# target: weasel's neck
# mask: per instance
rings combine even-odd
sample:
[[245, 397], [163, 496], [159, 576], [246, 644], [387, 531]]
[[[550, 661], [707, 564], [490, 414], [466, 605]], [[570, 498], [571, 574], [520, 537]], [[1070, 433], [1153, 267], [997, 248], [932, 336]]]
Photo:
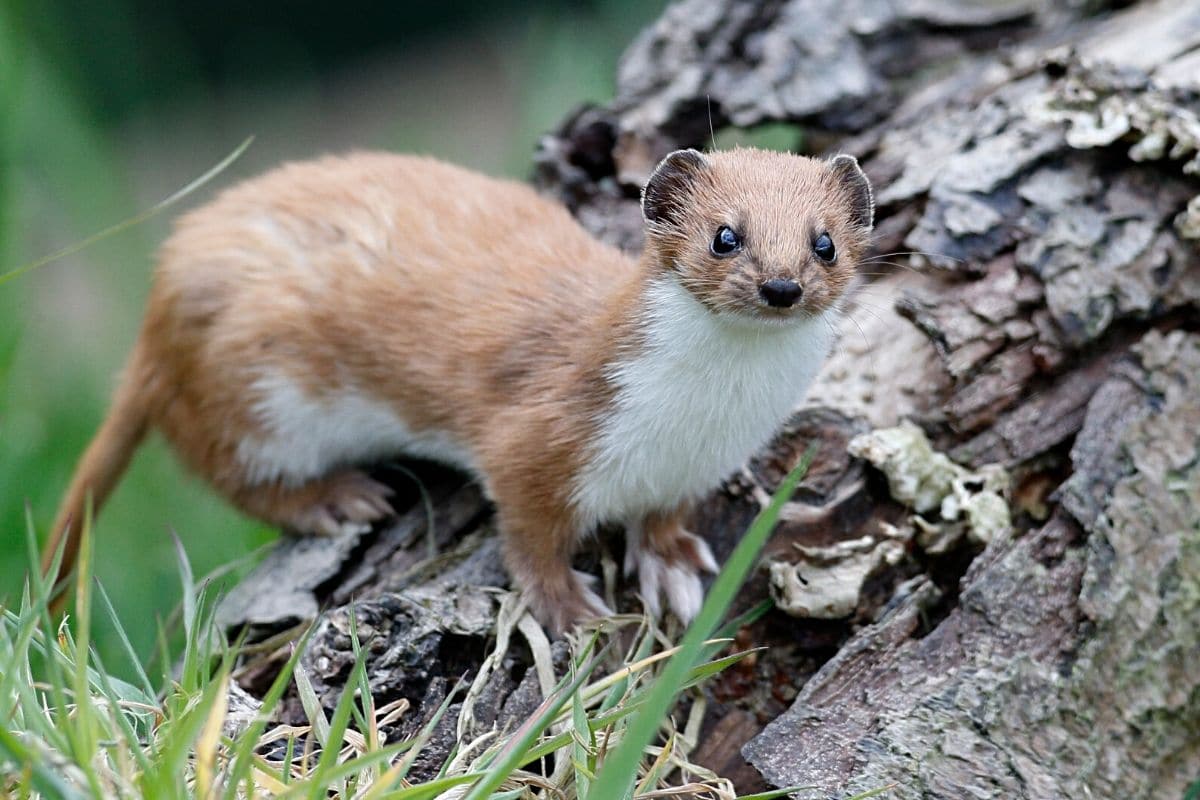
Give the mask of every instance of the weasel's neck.
[[644, 275], [634, 300], [626, 305], [626, 322], [617, 333], [625, 334], [607, 372], [616, 385], [630, 387], [641, 383], [672, 381], [688, 374], [698, 388], [712, 384], [727, 384], [740, 378], [755, 379], [756, 386], [766, 392], [769, 386], [791, 383], [798, 371], [807, 375], [814, 361], [818, 363], [828, 354], [833, 327], [825, 315], [779, 324], [715, 313], [698, 301], [673, 275]]
[[705, 307], [671, 275], [643, 271], [641, 284], [613, 300], [623, 305], [615, 331], [616, 345], [604, 373], [613, 396], [604, 411], [586, 465], [575, 487], [574, 498], [585, 520], [625, 520], [646, 511], [667, 510], [710, 490], [765, 444], [798, 403], [827, 354], [832, 338], [832, 325], [824, 315], [777, 326], [719, 316]]
[[676, 274], [654, 262], [662, 256], [648, 252], [641, 257], [637, 267], [610, 296], [595, 330], [597, 344], [606, 352], [607, 374], [611, 379], [620, 376], [629, 362], [652, 357], [663, 362], [662, 366], [689, 364], [702, 372], [725, 368], [723, 361], [762, 357], [764, 364], [775, 362], [781, 375], [786, 375], [791, 364], [797, 359], [807, 362], [814, 347], [824, 359], [830, 345], [834, 328], [830, 312], [803, 319], [776, 324], [767, 321], [716, 313], [706, 307], [680, 283]]

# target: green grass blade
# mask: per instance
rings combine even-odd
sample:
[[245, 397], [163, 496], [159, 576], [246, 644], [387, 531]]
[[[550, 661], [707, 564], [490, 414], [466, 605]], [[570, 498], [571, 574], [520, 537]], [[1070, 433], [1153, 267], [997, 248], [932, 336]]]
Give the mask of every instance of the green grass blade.
[[291, 774], [291, 765], [293, 764], [295, 749], [296, 737], [293, 735], [289, 735], [285, 751], [285, 756], [283, 761], [282, 782], [286, 784], [290, 782]]
[[[635, 646], [631, 647], [626, 657], [626, 664], [632, 664], [642, 662], [651, 655], [654, 645], [654, 638], [647, 624], [643, 624], [640, 628], [640, 635]], [[634, 676], [625, 676], [611, 687], [598, 708], [598, 713], [604, 713], [616, 707], [625, 697], [634, 679]]]
[[54, 553], [48, 570], [44, 576], [40, 566], [40, 556], [36, 530], [33, 520], [32, 507], [26, 502], [25, 509], [25, 530], [27, 551], [30, 570], [27, 576], [33, 589], [33, 599], [40, 605], [44, 600], [48, 607], [53, 589], [50, 578], [46, 575], [58, 575], [61, 568], [66, 542], [65, 537], [59, 543]]
[[[589, 676], [614, 644], [611, 640], [601, 651], [594, 656], [579, 670], [574, 679], [565, 685], [560, 684], [556, 691], [543, 701], [537, 712], [517, 730], [513, 737], [489, 766], [487, 772], [471, 788], [463, 800], [484, 800], [490, 797], [510, 774], [522, 764], [530, 760], [529, 750], [532, 745], [570, 699], [583, 685]], [[594, 636], [585, 653], [591, 649], [596, 641]], [[593, 794], [598, 798], [605, 798], [605, 794]]]
[[382, 795], [380, 800], [432, 800], [448, 790], [470, 783], [482, 777], [483, 773], [473, 772], [461, 775], [440, 778], [421, 784], [392, 791]]
[[630, 721], [622, 740], [604, 761], [593, 788], [594, 797], [615, 800], [627, 796], [634, 783], [643, 752], [653, 741], [663, 720], [669, 712], [682, 685], [699, 659], [706, 641], [717, 627], [755, 563], [762, 547], [773, 530], [783, 506], [791, 497], [815, 455], [815, 447], [810, 446], [798, 465], [784, 478], [770, 503], [756, 518], [717, 577], [699, 614], [686, 633], [678, 653], [670, 659], [651, 688], [642, 708]]
[[[328, 768], [322, 773], [318, 767], [308, 779], [292, 785], [287, 792], [277, 796], [278, 800], [288, 800], [302, 795], [322, 797], [326, 797], [333, 787], [340, 782], [379, 765], [388, 763], [392, 758], [403, 753], [412, 745], [411, 740], [387, 745], [373, 752], [364, 754]], [[334, 795], [341, 797], [341, 792]]]
[[[574, 734], [571, 730], [543, 740], [529, 749], [527, 754], [529, 762], [533, 762], [545, 757], [569, 745]], [[589, 727], [593, 733], [610, 727], [636, 712], [641, 707], [636, 701], [615, 710], [594, 716], [588, 720]]]
[[[140, 770], [144, 772], [152, 769], [152, 764], [146, 754], [138, 735], [121, 706], [121, 701], [129, 698], [123, 697], [116, 689], [117, 684], [110, 677], [97, 656], [93, 655], [96, 661], [95, 673], [100, 693], [108, 702], [114, 720], [120, 733], [124, 736], [129, 751], [137, 762]], [[154, 698], [152, 694], [149, 698], [136, 697], [139, 702], [152, 702]]]
[[[56, 648], [57, 643], [54, 639], [56, 628], [52, 620], [50, 606], [54, 590], [53, 579], [42, 577], [36, 534], [30, 506], [26, 503], [25, 512], [27, 545], [29, 550], [30, 569], [28, 576], [33, 588], [33, 606], [40, 618], [45, 641], [44, 645], [47, 679], [54, 708], [64, 715], [68, 707], [67, 698], [67, 680], [61, 659], [52, 656], [50, 652]], [[66, 751], [71, 747], [68, 726], [54, 726], [55, 730], [50, 736], [59, 750]], [[58, 575], [64, 555], [66, 542], [65, 536], [53, 554], [48, 575]]]
[[182, 588], [182, 594], [181, 599], [183, 611], [183, 623], [185, 639], [188, 643], [193, 641], [193, 633], [196, 629], [196, 598], [197, 594], [193, 570], [182, 543], [176, 532], [172, 531], [171, 536], [176, 553], [177, 565], [179, 569]]
[[221, 692], [223, 683], [219, 677], [212, 681], [195, 702], [187, 702], [176, 712], [170, 714], [158, 728], [154, 741], [154, 748], [150, 756], [152, 770], [142, 773], [139, 783], [143, 797], [183, 797], [183, 780], [187, 773], [193, 749], [201, 730]]
[[[364, 735], [367, 749], [372, 750], [379, 748], [378, 731], [375, 724], [376, 711], [374, 700], [366, 673], [365, 657], [359, 669], [352, 675], [351, 682], [356, 688], [358, 702], [352, 705], [353, 718], [358, 730]], [[351, 624], [352, 652], [357, 662], [362, 652], [357, 636], [356, 626]]]
[[272, 683], [263, 699], [259, 711], [254, 720], [241, 735], [228, 773], [225, 798], [232, 800], [238, 796], [237, 787], [252, 773], [254, 749], [262, 735], [271, 716], [280, 702], [314, 628], [310, 627], [295, 645], [291, 655]]
[[682, 689], [702, 683], [714, 675], [724, 670], [754, 653], [760, 652], [766, 648], [755, 648], [739, 652], [703, 663], [691, 669], [680, 688]]
[[76, 579], [75, 619], [78, 631], [68, 654], [74, 661], [72, 680], [75, 702], [73, 719], [69, 724], [73, 741], [73, 756], [76, 764], [84, 773], [94, 795], [102, 796], [101, 783], [94, 766], [95, 758], [99, 745], [99, 726], [94, 714], [89, 683], [88, 664], [90, 651], [91, 605], [91, 576], [94, 553], [94, 540], [92, 534], [92, 504], [90, 496], [85, 504], [80, 534]]
[[121, 623], [109, 596], [101, 584], [97, 582], [95, 587], [107, 617], [116, 633], [120, 642], [127, 661], [131, 664], [141, 688], [145, 693], [147, 697], [153, 698], [156, 693], [126, 632], [125, 628]]
[[528, 796], [527, 788], [523, 787], [518, 787], [508, 791], [496, 792], [490, 796], [489, 800], [516, 800]]
[[330, 725], [314, 689], [302, 664], [296, 663], [293, 675], [297, 688], [297, 693], [303, 709], [318, 743], [325, 748], [330, 739]]
[[[324, 743], [311, 783], [310, 800], [317, 800], [327, 792], [331, 778], [325, 777], [331, 774], [345, 739], [353, 707], [357, 682], [354, 678], [363, 668], [365, 660], [365, 652], [357, 648], [357, 654], [351, 670], [351, 678], [344, 685], [327, 732], [327, 739]], [[351, 608], [351, 620], [355, 617]], [[339, 789], [336, 794], [343, 794]], [[354, 626], [351, 622], [352, 631]]]
[[668, 767], [670, 757], [675, 747], [676, 734], [673, 730], [662, 747], [658, 756], [650, 766], [644, 778], [639, 782], [634, 790], [634, 795], [642, 795], [658, 788], [657, 783], [659, 778]]
[[227, 156], [203, 174], [155, 205], [139, 214], [104, 229], [74, 244], [65, 247], [48, 255], [0, 274], [0, 285], [16, 278], [35, 269], [79, 252], [96, 243], [126, 230], [150, 219], [201, 187], [223, 171], [241, 156], [254, 140], [252, 136], [245, 140]]
[[5, 728], [0, 726], [0, 751], [7, 753], [8, 757], [17, 764], [27, 767], [30, 771], [34, 785], [40, 793], [49, 798], [60, 798], [64, 800], [87, 800], [88, 795], [77, 790], [63, 780], [56, 769], [49, 767]]
[[572, 724], [573, 730], [571, 756], [574, 767], [576, 792], [579, 800], [588, 800], [590, 793], [590, 787], [595, 771], [595, 748], [594, 733], [589, 726], [580, 691], [571, 694], [572, 704]]
[[[27, 580], [22, 596], [19, 615], [4, 608], [0, 628], [3, 633], [3, 645], [0, 649], [0, 662], [6, 666], [0, 673], [0, 702], [4, 702], [21, 692], [23, 688], [28, 689], [32, 678], [30, 666], [29, 654], [37, 629], [38, 616], [34, 607], [29, 583]], [[25, 708], [36, 709], [36, 701], [32, 706], [26, 701]], [[27, 696], [31, 696], [33, 691], [28, 691]], [[5, 712], [0, 709], [0, 716]]]
[[740, 615], [728, 621], [715, 632], [712, 638], [717, 639], [734, 639], [741, 628], [754, 623], [775, 607], [774, 601], [768, 598], [759, 603]]
[[[8, 660], [3, 675], [3, 692], [0, 697], [14, 699], [13, 713], [20, 711], [26, 731], [41, 738], [47, 745], [61, 752], [70, 752], [72, 746], [66, 726], [57, 724], [55, 717], [43, 712], [43, 695], [39, 695], [32, 682], [32, 661], [29, 656], [31, 651], [46, 660], [45, 635], [37, 628], [41, 609], [31, 601], [28, 605], [23, 602], [23, 613], [19, 616], [6, 609], [3, 614], [6, 632], [16, 628], [18, 634], [6, 648]], [[60, 682], [51, 684], [51, 695], [66, 698], [65, 685]], [[66, 709], [65, 699], [49, 706], [55, 710]], [[66, 712], [60, 710], [58, 717]]]
[[[424, 747], [432, 737], [437, 727], [449, 709], [453, 699], [465, 688], [464, 682], [460, 679], [447, 695], [433, 715], [413, 741], [413, 746], [395, 772], [395, 781], [398, 782], [405, 779], [412, 766]], [[442, 764], [445, 770], [446, 764]]]

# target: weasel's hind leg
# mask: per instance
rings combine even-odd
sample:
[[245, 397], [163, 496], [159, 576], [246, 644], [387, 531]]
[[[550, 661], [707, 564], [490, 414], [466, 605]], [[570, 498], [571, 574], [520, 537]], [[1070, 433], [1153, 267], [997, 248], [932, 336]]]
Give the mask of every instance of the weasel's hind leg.
[[344, 469], [294, 487], [278, 484], [250, 486], [239, 490], [234, 497], [234, 503], [252, 515], [279, 525], [295, 533], [332, 536], [361, 531], [378, 521], [395, 514], [388, 498], [394, 493], [389, 487], [372, 479], [358, 469]]
[[665, 596], [669, 607], [682, 622], [689, 623], [698, 613], [703, 601], [703, 588], [700, 572], [716, 573], [719, 568], [707, 543], [683, 528], [680, 513], [650, 514], [640, 521], [628, 525], [625, 564], [626, 576], [638, 572], [640, 593], [648, 611], [656, 617], [661, 613], [660, 597]]

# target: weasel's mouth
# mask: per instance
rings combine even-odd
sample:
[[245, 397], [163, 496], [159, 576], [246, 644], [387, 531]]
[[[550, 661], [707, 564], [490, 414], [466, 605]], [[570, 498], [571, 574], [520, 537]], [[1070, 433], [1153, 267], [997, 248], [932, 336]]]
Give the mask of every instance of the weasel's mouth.
[[807, 318], [809, 315], [804, 307], [797, 306], [784, 309], [766, 307], [757, 309], [755, 314], [756, 318], [767, 324], [776, 325], [790, 324]]
[[811, 314], [803, 304], [787, 308], [781, 308], [771, 307], [764, 304], [746, 304], [745, 306], [733, 308], [727, 307], [716, 311], [717, 315], [723, 318], [743, 324], [776, 327], [791, 325], [809, 318]]

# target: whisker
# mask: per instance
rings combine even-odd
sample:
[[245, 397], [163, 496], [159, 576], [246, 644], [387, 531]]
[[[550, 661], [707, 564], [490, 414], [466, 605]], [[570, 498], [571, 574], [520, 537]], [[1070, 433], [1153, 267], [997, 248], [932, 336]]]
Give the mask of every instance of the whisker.
[[886, 310], [885, 308], [873, 303], [864, 296], [866, 292], [862, 292], [851, 297], [849, 301], [857, 305], [869, 308], [882, 312]]
[[[868, 369], [875, 371], [875, 347], [863, 328], [854, 317], [848, 314], [842, 314], [841, 317], [848, 317], [857, 329], [864, 345], [864, 354], [866, 357]], [[828, 317], [824, 317], [827, 326], [836, 339], [840, 334], [840, 330], [836, 329], [829, 320]]]
[[826, 315], [821, 315], [822, 320], [834, 341], [838, 339], [839, 332]]
[[887, 257], [905, 255], [918, 255], [933, 258], [942, 258], [961, 263], [964, 263], [964, 259], [951, 256], [947, 254], [922, 251], [896, 251], [892, 252], [875, 254], [871, 257], [878, 257], [882, 258]]
[[[855, 273], [860, 276], [869, 275], [877, 277], [884, 277], [899, 274], [899, 270], [893, 270], [889, 271], [871, 272], [859, 271]], [[909, 268], [907, 269], [914, 274], [922, 274], [920, 271]], [[881, 267], [885, 265], [877, 265]], [[876, 265], [868, 265], [871, 266], [878, 266]]]
[[874, 346], [870, 339], [866, 334], [865, 331], [852, 314], [847, 314], [846, 316], [854, 325], [858, 330], [868, 351], [873, 350]]
[[914, 265], [899, 262], [880, 260], [867, 260], [859, 263], [862, 265], [871, 266], [890, 266], [916, 273], [920, 273], [923, 271]]
[[[859, 306], [863, 312], [871, 316], [875, 320], [881, 324], [887, 324], [877, 311], [865, 306]], [[851, 314], [851, 318], [853, 321], [853, 317]]]
[[965, 259], [957, 258], [947, 253], [936, 253], [932, 252], [927, 249], [894, 249], [896, 250], [888, 253], [877, 253], [877, 255], [924, 255], [931, 258], [947, 258], [953, 261], [960, 261]]
[[882, 315], [885, 313], [893, 313], [889, 310], [886, 310], [857, 297], [852, 297], [849, 301], [856, 309], [860, 309], [865, 313], [869, 314], [878, 322], [886, 325], [887, 323]]
[[718, 148], [715, 140], [715, 132], [713, 126], [712, 112], [711, 95], [706, 94], [708, 120], [710, 131], [710, 137], [711, 145], [713, 152]]

